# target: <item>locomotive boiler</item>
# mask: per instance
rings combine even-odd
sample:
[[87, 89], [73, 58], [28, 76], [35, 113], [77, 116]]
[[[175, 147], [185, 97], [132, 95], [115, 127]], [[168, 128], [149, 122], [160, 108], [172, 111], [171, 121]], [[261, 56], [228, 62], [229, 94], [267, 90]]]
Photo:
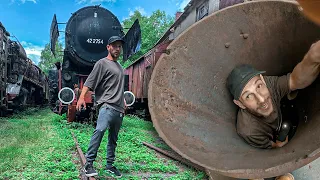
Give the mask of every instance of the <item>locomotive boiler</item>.
[[[119, 36], [123, 38], [125, 42], [123, 46], [123, 59], [124, 61], [139, 50], [141, 41], [141, 32], [138, 20], [137, 19], [126, 34], [117, 17], [110, 11], [100, 6], [87, 6], [73, 13], [67, 23], [65, 31], [65, 46], [62, 63], [56, 63], [56, 69], [50, 70], [49, 72], [50, 100], [51, 108], [55, 113], [60, 114], [67, 113], [68, 121], [93, 121], [95, 118], [94, 92], [90, 91], [86, 94], [85, 99], [87, 107], [86, 109], [79, 112], [76, 111], [76, 104], [85, 80], [92, 70], [95, 63], [102, 58], [107, 56], [108, 52], [106, 48], [108, 39], [112, 36]], [[55, 54], [55, 46], [59, 33], [56, 15], [54, 15], [50, 31], [51, 39], [51, 51]]]
[[48, 98], [48, 87], [47, 78], [43, 71], [33, 63], [31, 59], [27, 58], [26, 52], [22, 46], [18, 41], [14, 41], [9, 38], [10, 34], [4, 27], [0, 21], [0, 67], [1, 71], [0, 76], [0, 103], [0, 116], [3, 116], [9, 112], [12, 112], [14, 109], [24, 107], [28, 105], [42, 105], [46, 103]]

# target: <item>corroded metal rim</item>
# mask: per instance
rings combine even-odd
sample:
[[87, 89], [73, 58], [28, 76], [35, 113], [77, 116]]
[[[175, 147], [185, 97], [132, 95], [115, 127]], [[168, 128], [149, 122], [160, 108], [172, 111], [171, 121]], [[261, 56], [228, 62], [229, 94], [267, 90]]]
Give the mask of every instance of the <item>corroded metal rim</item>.
[[[257, 150], [243, 143], [234, 131], [234, 114], [237, 110], [228, 103], [232, 101], [224, 88], [226, 75], [231, 71], [234, 66], [240, 63], [250, 63], [259, 69], [266, 69], [268, 74], [277, 75], [290, 72], [301, 59], [312, 43], [320, 37], [319, 27], [305, 19], [299, 11], [296, 2], [288, 1], [258, 1], [239, 4], [214, 13], [191, 26], [168, 46], [169, 55], [163, 54], [156, 65], [150, 80], [148, 96], [149, 108], [154, 126], [162, 139], [174, 150], [185, 158], [210, 170], [230, 177], [241, 178], [256, 178], [277, 176], [294, 170], [307, 164], [320, 156], [319, 138], [310, 139], [310, 137], [319, 137], [316, 130], [314, 118], [319, 116], [318, 104], [316, 104], [319, 79], [315, 85], [300, 93], [311, 96], [300, 100], [304, 106], [305, 113], [311, 120], [302, 124], [295, 137], [287, 146], [276, 150]], [[277, 27], [281, 33], [270, 36], [269, 31], [277, 30]], [[258, 17], [251, 24], [247, 17], [255, 18], [250, 12]], [[234, 37], [235, 31], [241, 31], [240, 35], [243, 40], [238, 40], [239, 34]], [[265, 29], [254, 29], [264, 24]], [[197, 47], [204, 43], [206, 47]], [[212, 72], [207, 72], [210, 65]], [[306, 98], [311, 102], [306, 105]], [[308, 147], [304, 143], [309, 140]], [[265, 52], [269, 48], [273, 51]], [[282, 59], [291, 59], [286, 62]], [[285, 24], [273, 24], [281, 22]], [[213, 92], [207, 92], [208, 88]], [[213, 137], [210, 133], [216, 133]], [[210, 28], [211, 32], [205, 31]], [[278, 63], [277, 68], [273, 65]], [[262, 46], [257, 47], [255, 43]], [[207, 57], [212, 56], [213, 60]], [[292, 42], [296, 42], [297, 46]]]

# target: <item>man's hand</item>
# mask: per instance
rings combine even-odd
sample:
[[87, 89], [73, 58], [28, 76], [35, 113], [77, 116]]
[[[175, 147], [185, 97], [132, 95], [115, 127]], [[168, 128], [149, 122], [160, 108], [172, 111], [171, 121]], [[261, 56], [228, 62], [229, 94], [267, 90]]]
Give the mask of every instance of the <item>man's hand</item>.
[[76, 106], [76, 108], [79, 112], [81, 110], [81, 106], [83, 105], [85, 110], [86, 108], [86, 104], [84, 99], [85, 95], [89, 90], [89, 88], [85, 86], [84, 85], [81, 91], [81, 93]]
[[79, 98], [76, 106], [77, 111], [81, 111], [81, 107], [83, 104], [84, 109], [86, 109], [86, 104], [84, 98]]
[[276, 145], [277, 143], [278, 147], [282, 147], [288, 143], [288, 136], [287, 136], [284, 142], [283, 142], [276, 140]]
[[275, 148], [280, 148], [287, 144], [288, 142], [288, 136], [287, 136], [285, 141], [283, 142], [276, 140], [276, 142], [275, 144], [272, 140], [271, 143], [272, 141], [272, 147]]
[[320, 63], [320, 40], [318, 41], [317, 42], [312, 44], [307, 54], [307, 56], [309, 56], [310, 61], [318, 63]]
[[298, 89], [303, 89], [311, 85], [318, 76], [320, 71], [320, 41], [315, 42], [317, 43], [312, 44], [309, 50], [306, 54], [301, 62], [296, 65], [292, 72], [290, 76], [289, 85], [290, 91], [294, 91]]

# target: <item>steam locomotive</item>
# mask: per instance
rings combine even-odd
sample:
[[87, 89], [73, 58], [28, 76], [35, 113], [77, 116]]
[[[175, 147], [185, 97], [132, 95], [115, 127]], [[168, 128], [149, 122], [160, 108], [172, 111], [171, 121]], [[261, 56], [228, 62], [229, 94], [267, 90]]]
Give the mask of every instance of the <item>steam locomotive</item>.
[[1, 71], [0, 76], [0, 116], [3, 116], [10, 112], [19, 107], [24, 107], [28, 105], [42, 105], [46, 103], [48, 99], [48, 85], [47, 78], [43, 71], [38, 67], [31, 62], [33, 61], [28, 58], [24, 49], [19, 42], [9, 39], [10, 34], [0, 22], [0, 67]]
[[[92, 70], [95, 63], [100, 59], [107, 56], [108, 52], [106, 48], [108, 39], [112, 36], [119, 36], [123, 38], [125, 42], [123, 46], [123, 60], [127, 60], [128, 58], [139, 50], [141, 41], [141, 32], [139, 22], [137, 19], [126, 34], [117, 17], [111, 11], [99, 6], [88, 6], [80, 9], [74, 13], [72, 15], [66, 24], [65, 35], [65, 47], [63, 55], [63, 63], [59, 62], [55, 64], [56, 68], [49, 71], [49, 103], [53, 112], [60, 114], [67, 113], [69, 123], [73, 121], [88, 122], [96, 120], [96, 112], [94, 103], [95, 99], [94, 92], [90, 91], [86, 94], [85, 100], [87, 108], [78, 113], [76, 110], [76, 104], [84, 83], [86, 79]], [[50, 32], [51, 50], [54, 55], [55, 53], [55, 47], [57, 39], [59, 35], [58, 24], [56, 15], [54, 15], [51, 26]], [[128, 78], [125, 78], [126, 84], [128, 84]]]

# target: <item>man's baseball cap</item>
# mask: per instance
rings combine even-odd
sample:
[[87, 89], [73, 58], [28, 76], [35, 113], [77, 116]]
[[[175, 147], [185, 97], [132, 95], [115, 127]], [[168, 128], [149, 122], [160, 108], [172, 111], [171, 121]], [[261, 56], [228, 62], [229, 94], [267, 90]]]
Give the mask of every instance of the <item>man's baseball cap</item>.
[[117, 41], [121, 41], [123, 45], [124, 41], [121, 37], [117, 36], [111, 36], [108, 41], [108, 45], [112, 43]]
[[236, 67], [235, 67], [229, 75], [227, 79], [227, 85], [230, 92], [235, 100], [239, 100], [241, 93], [243, 89], [250, 80], [254, 77], [260, 74], [265, 73], [265, 71], [259, 71], [255, 69], [255, 68], [248, 64], [244, 64]]

